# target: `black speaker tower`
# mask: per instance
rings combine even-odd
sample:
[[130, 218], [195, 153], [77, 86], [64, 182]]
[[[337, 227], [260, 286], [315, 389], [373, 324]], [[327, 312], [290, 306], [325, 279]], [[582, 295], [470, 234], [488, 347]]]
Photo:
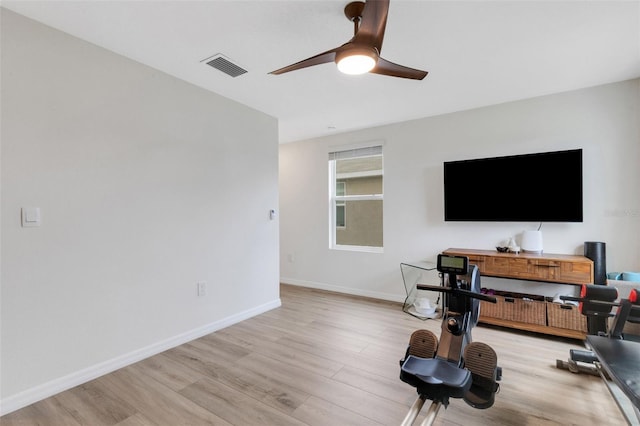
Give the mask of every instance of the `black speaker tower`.
[[606, 246], [604, 242], [586, 241], [584, 244], [584, 256], [590, 259], [594, 262], [594, 284], [599, 285], [607, 285], [606, 270]]
[[[592, 260], [594, 264], [594, 284], [599, 285], [606, 285], [606, 246], [604, 242], [585, 241], [584, 246], [584, 256]], [[596, 334], [600, 331], [606, 330], [607, 326], [607, 320], [603, 317], [587, 317], [587, 325], [589, 334]]]

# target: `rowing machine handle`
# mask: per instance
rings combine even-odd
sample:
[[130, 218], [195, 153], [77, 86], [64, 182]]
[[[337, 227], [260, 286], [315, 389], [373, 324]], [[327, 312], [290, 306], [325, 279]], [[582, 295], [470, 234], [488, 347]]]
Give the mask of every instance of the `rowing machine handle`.
[[432, 285], [422, 284], [417, 284], [416, 286], [418, 290], [422, 290], [435, 291], [446, 293], [452, 293], [464, 295], [473, 298], [492, 303], [497, 303], [497, 299], [495, 297], [483, 294], [461, 289], [453, 289], [446, 287]]

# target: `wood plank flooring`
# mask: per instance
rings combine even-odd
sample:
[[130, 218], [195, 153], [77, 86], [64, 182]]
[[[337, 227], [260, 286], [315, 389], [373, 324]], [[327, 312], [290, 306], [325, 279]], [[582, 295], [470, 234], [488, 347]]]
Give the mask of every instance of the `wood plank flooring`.
[[[401, 312], [401, 304], [284, 285], [281, 289], [282, 307], [172, 349], [4, 416], [0, 420], [2, 426], [25, 425], [89, 425], [93, 426], [188, 425], [399, 425], [416, 397], [415, 389], [400, 381], [398, 361], [402, 358], [411, 333], [418, 328], [427, 328], [439, 335], [439, 320], [422, 321]], [[503, 377], [495, 405], [487, 410], [473, 409], [455, 398], [446, 410], [442, 407], [436, 420], [437, 425], [626, 425], [600, 377], [574, 374], [554, 367], [556, 359], [568, 359], [570, 349], [582, 347], [579, 341], [524, 333], [480, 325], [473, 330], [474, 340], [487, 343], [496, 350]]]

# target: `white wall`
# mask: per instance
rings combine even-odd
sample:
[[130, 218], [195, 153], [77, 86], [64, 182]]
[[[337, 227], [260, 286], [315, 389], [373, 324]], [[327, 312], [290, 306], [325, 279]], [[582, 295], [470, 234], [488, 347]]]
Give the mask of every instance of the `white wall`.
[[[443, 161], [579, 148], [583, 149], [584, 223], [546, 223], [542, 226], [545, 253], [584, 254], [584, 241], [602, 241], [606, 242], [607, 266], [609, 271], [640, 270], [640, 79], [592, 88], [342, 134], [323, 138], [282, 145], [280, 149], [280, 200], [281, 218], [280, 241], [281, 281], [289, 283], [395, 300], [404, 300], [405, 293], [399, 266], [402, 261], [435, 260], [438, 253], [450, 247], [486, 249], [491, 250], [501, 242], [526, 230], [538, 228], [539, 223], [475, 223], [443, 222]], [[384, 140], [384, 254], [328, 250], [328, 182], [327, 153], [330, 146], [357, 143], [371, 140]], [[505, 171], [504, 179], [492, 188], [471, 188], [480, 191], [504, 191], [517, 184], [517, 170]], [[557, 286], [542, 284], [553, 296]], [[537, 193], [545, 188], [529, 188]], [[523, 283], [508, 282], [512, 287]], [[527, 286], [538, 292], [538, 286]], [[496, 282], [486, 278], [493, 286]]]
[[[1, 399], [4, 413], [131, 362], [279, 305], [278, 220], [270, 221], [268, 211], [278, 205], [278, 139], [276, 119], [2, 9], [2, 93], [1, 352]], [[42, 214], [41, 227], [21, 228], [21, 207], [40, 207]], [[196, 296], [197, 281], [207, 281], [207, 296]]]

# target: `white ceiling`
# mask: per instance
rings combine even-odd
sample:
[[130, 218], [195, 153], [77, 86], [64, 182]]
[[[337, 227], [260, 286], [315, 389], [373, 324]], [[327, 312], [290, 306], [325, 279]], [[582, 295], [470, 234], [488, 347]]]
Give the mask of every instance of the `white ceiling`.
[[[278, 118], [281, 143], [473, 108], [640, 77], [640, 0], [498, 1], [423, 1], [391, 0], [381, 57], [397, 63], [430, 72], [422, 82], [378, 75], [348, 76], [339, 73], [333, 64], [325, 64], [276, 76], [269, 72], [345, 43], [353, 36], [353, 25], [342, 12], [349, 0], [230, 1], [20, 1], [2, 0], [4, 7]], [[200, 62], [219, 52], [249, 72], [234, 79]]]

